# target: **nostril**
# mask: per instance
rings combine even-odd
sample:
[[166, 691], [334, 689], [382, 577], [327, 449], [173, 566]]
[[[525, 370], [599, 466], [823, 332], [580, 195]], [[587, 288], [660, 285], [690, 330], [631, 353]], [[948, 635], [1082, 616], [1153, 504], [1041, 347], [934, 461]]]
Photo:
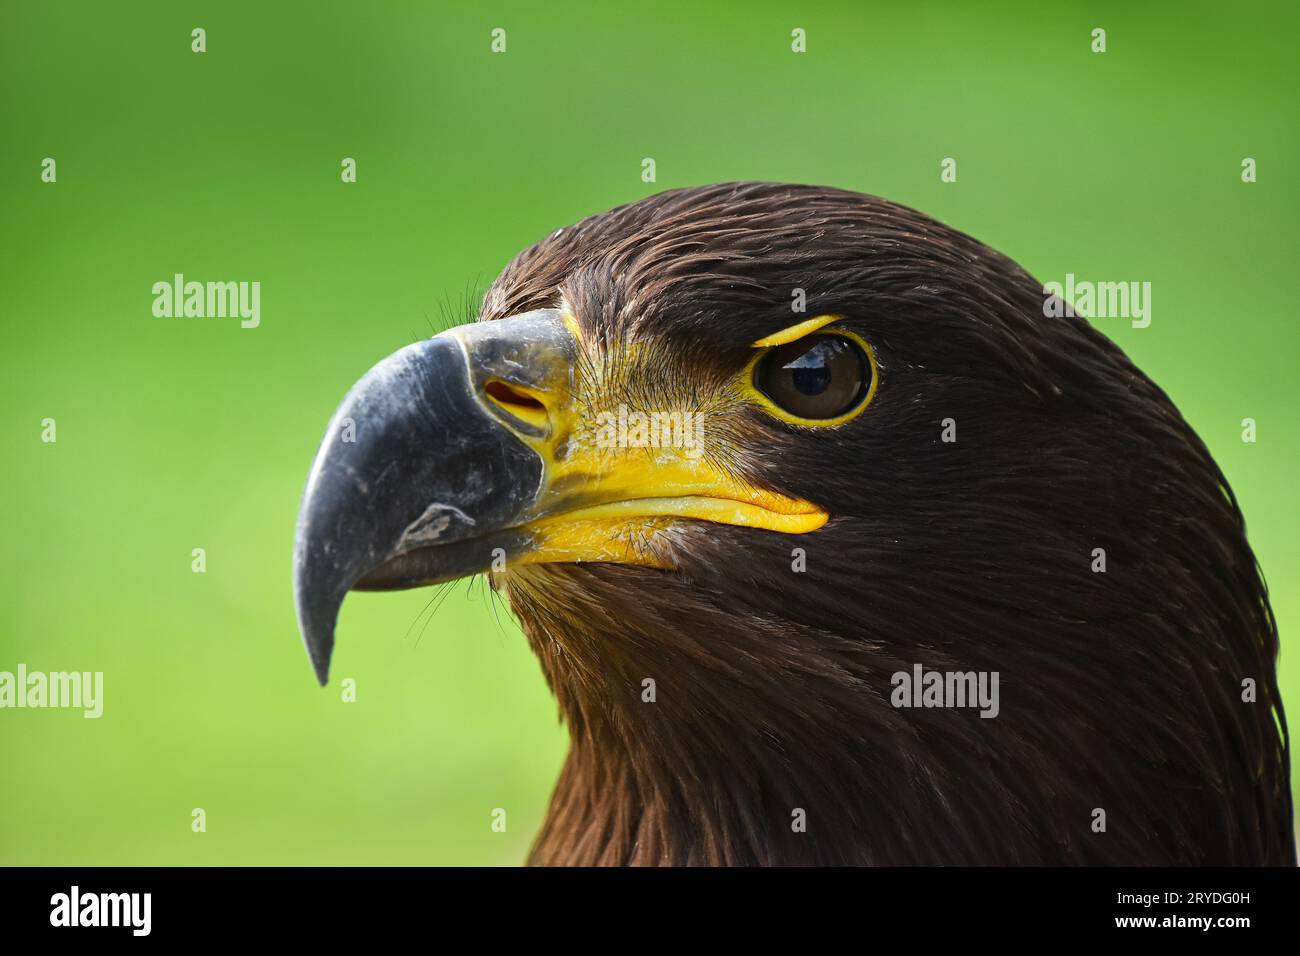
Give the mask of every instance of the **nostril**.
[[519, 405], [545, 411], [545, 407], [540, 401], [500, 380], [489, 380], [485, 387], [486, 393], [500, 404], [509, 405]]
[[548, 423], [547, 407], [539, 400], [516, 387], [498, 379], [492, 379], [485, 384], [484, 389], [488, 397], [497, 405], [524, 422], [540, 430], [546, 430]]

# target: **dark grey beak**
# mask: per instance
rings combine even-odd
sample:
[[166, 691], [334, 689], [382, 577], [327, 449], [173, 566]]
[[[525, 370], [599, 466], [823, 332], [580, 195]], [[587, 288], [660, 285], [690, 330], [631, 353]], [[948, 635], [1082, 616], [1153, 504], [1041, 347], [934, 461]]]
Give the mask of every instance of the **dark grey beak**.
[[318, 681], [326, 684], [338, 613], [347, 590], [418, 587], [489, 569], [494, 549], [518, 547], [518, 527], [538, 498], [542, 481], [543, 459], [522, 439], [536, 430], [484, 396], [489, 382], [525, 385], [552, 379], [572, 355], [573, 341], [557, 312], [547, 310], [499, 321], [463, 327], [402, 349], [374, 367], [349, 391], [331, 421], [310, 473], [297, 522], [294, 559], [294, 591], [300, 629]]

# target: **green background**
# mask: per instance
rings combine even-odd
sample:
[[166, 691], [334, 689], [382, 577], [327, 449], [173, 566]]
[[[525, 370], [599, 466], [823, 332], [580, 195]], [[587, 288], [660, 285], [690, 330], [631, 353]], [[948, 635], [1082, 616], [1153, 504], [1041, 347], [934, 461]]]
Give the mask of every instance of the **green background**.
[[[399, 347], [468, 316], [466, 306], [518, 249], [585, 215], [668, 188], [740, 178], [824, 183], [879, 194], [923, 209], [1009, 254], [1040, 278], [1151, 281], [1152, 326], [1096, 320], [1170, 395], [1208, 443], [1240, 497], [1287, 645], [1300, 623], [1300, 535], [1294, 502], [1299, 431], [1296, 424], [1297, 16], [1266, 5], [1121, 5], [1049, 11], [1036, 4], [773, 5], [464, 3], [3, 3], [0, 27], [0, 435], [0, 668], [105, 671], [105, 715], [95, 722], [74, 711], [0, 711], [0, 862], [39, 864], [518, 863], [541, 818], [566, 742], [541, 674], [511, 618], [487, 599], [483, 581], [456, 583], [432, 617], [420, 617], [433, 592], [352, 596], [344, 606], [331, 688], [317, 689], [296, 631], [289, 580], [294, 517], [310, 460], [336, 402], [368, 366]], [[193, 279], [261, 281], [262, 326], [244, 331], [236, 320], [154, 319], [150, 287], [178, 271]], [[1284, 696], [1300, 718], [1300, 654], [1283, 651]], [[1108, 53], [1089, 52], [1094, 26], [1108, 29]], [[491, 28], [507, 29], [507, 53], [489, 52]], [[340, 182], [341, 158], [357, 159], [358, 183]], [[940, 183], [942, 158], [957, 158], [958, 182]], [[357, 703], [340, 701], [340, 677], [358, 681]], [[791, 28], [807, 30], [808, 53], [790, 52]], [[42, 158], [57, 159], [58, 183], [40, 182]], [[1258, 420], [1258, 443], [1240, 441], [1242, 418]], [[1258, 160], [1258, 183], [1240, 182], [1245, 156]], [[190, 52], [193, 27], [207, 29], [207, 53]], [[44, 417], [57, 419], [57, 444], [39, 440]], [[207, 810], [207, 833], [190, 832], [193, 807]], [[656, 159], [658, 183], [641, 182], [642, 158]], [[207, 549], [207, 573], [190, 572], [194, 547]], [[495, 807], [508, 809], [507, 833], [490, 830]]]

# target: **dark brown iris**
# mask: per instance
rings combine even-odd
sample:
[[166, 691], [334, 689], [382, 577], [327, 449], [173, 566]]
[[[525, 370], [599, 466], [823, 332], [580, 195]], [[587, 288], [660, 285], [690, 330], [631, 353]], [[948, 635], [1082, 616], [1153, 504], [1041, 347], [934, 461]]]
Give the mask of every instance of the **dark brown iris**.
[[757, 366], [754, 385], [781, 408], [793, 415], [808, 419], [833, 419], [850, 411], [867, 395], [871, 379], [870, 362], [859, 344], [843, 336], [825, 333], [772, 349]]

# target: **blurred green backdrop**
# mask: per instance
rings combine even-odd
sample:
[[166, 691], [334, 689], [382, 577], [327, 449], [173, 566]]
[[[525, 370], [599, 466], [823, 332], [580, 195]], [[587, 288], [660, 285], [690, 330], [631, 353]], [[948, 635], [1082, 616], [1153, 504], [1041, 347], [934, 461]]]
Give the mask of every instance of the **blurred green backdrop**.
[[[1152, 281], [1152, 326], [1097, 320], [1171, 396], [1209, 444], [1238, 493], [1273, 594], [1285, 646], [1300, 623], [1300, 529], [1296, 522], [1297, 178], [1295, 11], [1125, 4], [1054, 11], [1023, 4], [734, 4], [348, 3], [4, 3], [0, 33], [0, 279], [3, 532], [0, 536], [0, 669], [104, 670], [105, 715], [95, 722], [74, 711], [0, 711], [0, 863], [506, 864], [520, 861], [542, 814], [566, 741], [538, 668], [509, 616], [495, 616], [482, 581], [455, 585], [431, 619], [419, 616], [433, 594], [355, 595], [345, 605], [330, 689], [317, 689], [297, 635], [289, 586], [294, 516], [310, 460], [336, 401], [373, 361], [463, 315], [467, 290], [483, 288], [515, 251], [577, 218], [666, 188], [741, 178], [825, 183], [884, 195], [923, 209], [1011, 255], [1039, 277]], [[173, 276], [262, 282], [262, 322], [153, 318], [151, 285]], [[1284, 694], [1300, 720], [1300, 663], [1283, 650]], [[942, 158], [958, 160], [958, 182], [940, 183]], [[1242, 158], [1258, 160], [1258, 183], [1241, 183]], [[358, 681], [357, 703], [340, 701], [341, 677]], [[1240, 441], [1242, 418], [1258, 420], [1258, 443]], [[356, 158], [358, 182], [340, 182], [342, 158]], [[1108, 52], [1092, 54], [1090, 31], [1106, 28]], [[793, 28], [807, 30], [807, 54], [790, 52]], [[39, 440], [45, 417], [57, 419], [57, 444]], [[207, 810], [207, 833], [191, 833], [193, 807]], [[43, 158], [57, 159], [57, 183], [40, 181]], [[495, 807], [509, 811], [506, 834], [488, 826]], [[192, 28], [207, 30], [207, 53], [191, 52]], [[494, 27], [506, 29], [507, 53], [489, 51]], [[191, 573], [193, 548], [206, 548], [207, 573]], [[656, 159], [658, 183], [641, 182], [644, 157]]]

